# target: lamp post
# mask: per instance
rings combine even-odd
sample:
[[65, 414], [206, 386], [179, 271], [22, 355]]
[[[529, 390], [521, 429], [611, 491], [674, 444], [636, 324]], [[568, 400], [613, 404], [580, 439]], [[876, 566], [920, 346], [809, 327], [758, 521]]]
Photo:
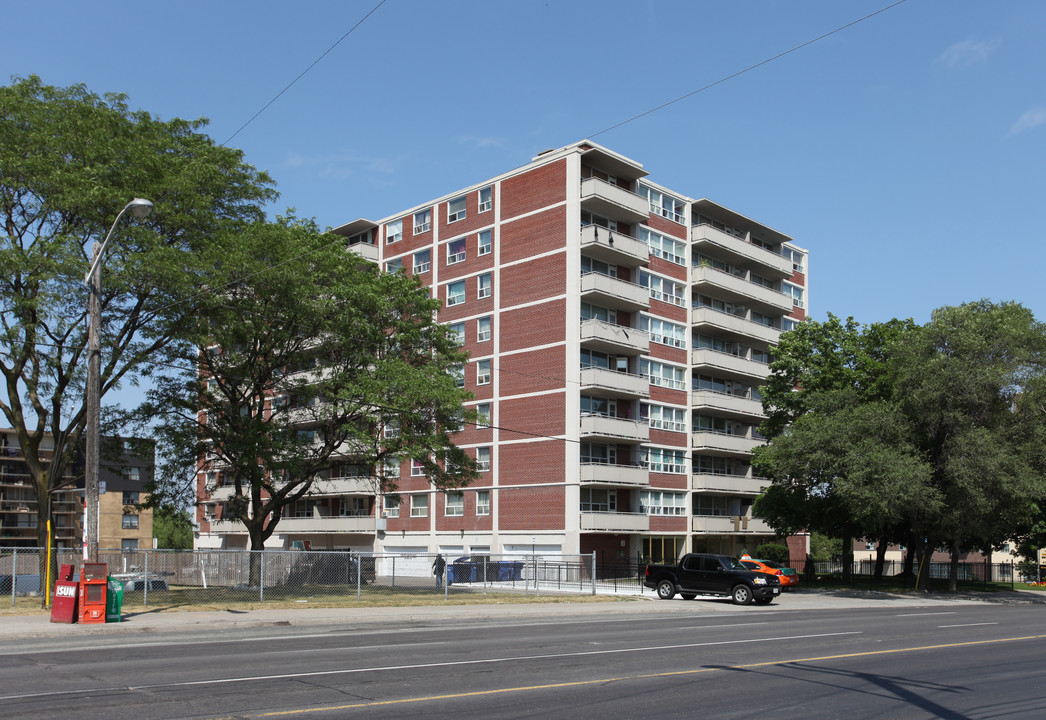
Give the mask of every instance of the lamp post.
[[143, 218], [151, 212], [154, 206], [151, 201], [135, 197], [120, 211], [103, 242], [94, 246], [91, 267], [83, 279], [89, 290], [88, 312], [89, 316], [88, 374], [86, 392], [86, 416], [85, 501], [86, 505], [84, 559], [95, 562], [98, 554], [98, 515], [100, 460], [101, 371], [100, 364], [101, 304], [101, 263], [104, 251], [122, 216], [129, 210], [135, 217]]

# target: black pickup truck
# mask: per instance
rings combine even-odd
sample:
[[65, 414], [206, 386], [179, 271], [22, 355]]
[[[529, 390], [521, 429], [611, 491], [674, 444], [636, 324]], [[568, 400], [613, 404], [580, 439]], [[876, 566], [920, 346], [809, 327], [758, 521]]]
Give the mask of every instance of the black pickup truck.
[[678, 565], [650, 565], [646, 566], [644, 586], [655, 589], [660, 599], [669, 600], [678, 592], [685, 600], [692, 600], [698, 595], [730, 598], [736, 604], [768, 604], [781, 593], [780, 581], [777, 577], [748, 570], [739, 560], [723, 555], [688, 553], [682, 557]]

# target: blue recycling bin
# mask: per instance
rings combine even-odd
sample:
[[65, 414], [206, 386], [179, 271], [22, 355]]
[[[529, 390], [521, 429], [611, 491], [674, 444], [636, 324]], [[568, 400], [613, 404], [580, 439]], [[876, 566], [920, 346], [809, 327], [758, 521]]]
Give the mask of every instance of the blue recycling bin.
[[478, 567], [476, 563], [470, 562], [467, 558], [460, 558], [447, 568], [448, 574], [448, 582], [455, 583], [476, 583], [478, 576]]
[[518, 561], [513, 562], [500, 562], [498, 570], [498, 581], [507, 581], [522, 580], [522, 573], [523, 563]]

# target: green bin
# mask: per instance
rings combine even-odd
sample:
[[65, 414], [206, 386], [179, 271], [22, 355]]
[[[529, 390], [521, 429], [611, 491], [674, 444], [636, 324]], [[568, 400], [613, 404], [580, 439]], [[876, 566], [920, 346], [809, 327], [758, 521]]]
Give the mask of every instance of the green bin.
[[120, 581], [116, 580], [110, 576], [107, 579], [108, 587], [106, 607], [106, 623], [118, 622], [122, 622], [122, 601], [124, 584]]

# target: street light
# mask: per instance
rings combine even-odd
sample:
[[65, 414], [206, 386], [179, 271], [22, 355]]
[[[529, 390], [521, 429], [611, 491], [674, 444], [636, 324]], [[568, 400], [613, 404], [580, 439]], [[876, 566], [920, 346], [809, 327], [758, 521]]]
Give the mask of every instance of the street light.
[[101, 263], [104, 251], [122, 216], [129, 210], [134, 217], [145, 218], [155, 207], [151, 201], [135, 197], [118, 214], [102, 244], [94, 244], [92, 264], [84, 279], [84, 283], [89, 287], [88, 311], [89, 315], [89, 361], [86, 394], [86, 433], [85, 502], [86, 506], [84, 560], [96, 561], [98, 552], [98, 503], [99, 499], [101, 387], [100, 350], [101, 316]]

